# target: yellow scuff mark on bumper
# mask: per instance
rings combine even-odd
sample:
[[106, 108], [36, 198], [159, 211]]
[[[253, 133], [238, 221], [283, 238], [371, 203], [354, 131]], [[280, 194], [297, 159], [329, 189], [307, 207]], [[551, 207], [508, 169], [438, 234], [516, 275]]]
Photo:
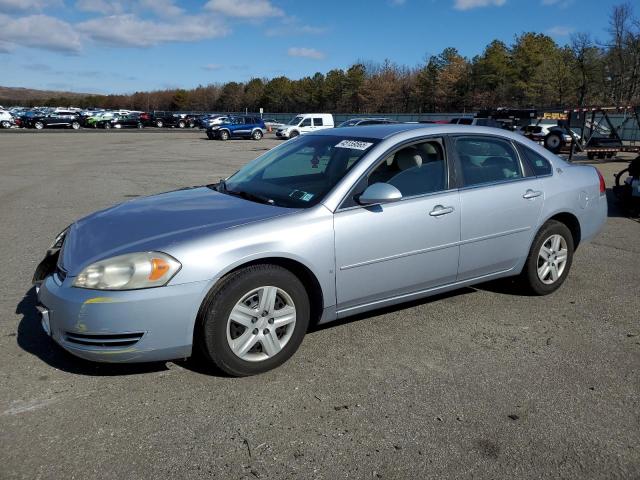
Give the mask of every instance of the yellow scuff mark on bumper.
[[94, 297], [92, 298], [88, 299], [82, 304], [85, 305], [90, 304], [111, 303], [116, 303], [120, 301], [111, 297]]

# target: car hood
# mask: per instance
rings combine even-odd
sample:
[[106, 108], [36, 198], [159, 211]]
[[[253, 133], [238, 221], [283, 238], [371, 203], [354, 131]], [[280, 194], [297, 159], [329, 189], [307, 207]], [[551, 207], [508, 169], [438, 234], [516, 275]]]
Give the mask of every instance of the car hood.
[[257, 203], [220, 193], [207, 187], [195, 187], [132, 200], [92, 214], [79, 220], [71, 226], [66, 236], [62, 252], [62, 266], [70, 276], [75, 276], [85, 267], [99, 260], [131, 252], [161, 250], [181, 242], [236, 226], [296, 212], [298, 210]]

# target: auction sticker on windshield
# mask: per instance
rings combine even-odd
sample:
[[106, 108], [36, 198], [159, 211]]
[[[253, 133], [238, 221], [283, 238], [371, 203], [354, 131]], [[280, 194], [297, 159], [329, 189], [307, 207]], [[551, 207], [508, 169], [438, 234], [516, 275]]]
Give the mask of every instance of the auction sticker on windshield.
[[354, 140], [343, 140], [334, 146], [337, 148], [343, 148], [359, 150], [365, 150], [370, 147], [373, 143], [366, 142]]

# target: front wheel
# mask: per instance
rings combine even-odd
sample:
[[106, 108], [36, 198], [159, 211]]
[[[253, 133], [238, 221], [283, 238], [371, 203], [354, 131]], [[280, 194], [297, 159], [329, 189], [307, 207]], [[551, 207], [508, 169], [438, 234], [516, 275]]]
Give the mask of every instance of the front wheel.
[[44, 127], [44, 123], [40, 121], [38, 121], [34, 123], [34, 125], [35, 129], [40, 130], [42, 130]]
[[178, 123], [178, 127], [182, 129], [185, 128], [186, 125], [184, 121], [181, 121]]
[[521, 276], [521, 282], [528, 291], [536, 295], [547, 295], [558, 289], [565, 280], [571, 267], [574, 250], [573, 237], [568, 227], [564, 224], [554, 220], [549, 220], [539, 231], [534, 240]]
[[11, 127], [11, 125], [9, 121], [2, 121], [2, 127], [7, 129]]
[[228, 131], [226, 130], [221, 130], [220, 132], [219, 130], [218, 136], [220, 140], [224, 141], [228, 140], [230, 136]]
[[140, 129], [144, 128], [143, 124], [139, 122], [137, 125], [137, 128]]
[[111, 124], [108, 122], [107, 121], [104, 125], [104, 129], [111, 129]]
[[256, 265], [233, 272], [209, 295], [201, 310], [198, 341], [202, 351], [209, 360], [226, 373], [236, 376], [246, 376], [266, 372], [284, 363], [295, 353], [302, 341], [309, 323], [310, 311], [308, 295], [300, 280], [290, 271], [275, 265]]
[[162, 128], [163, 126], [163, 122], [159, 120], [157, 122], [156, 120], [156, 125], [158, 128]]
[[299, 132], [295, 130], [290, 133], [289, 138], [292, 139], [298, 136], [299, 136]]

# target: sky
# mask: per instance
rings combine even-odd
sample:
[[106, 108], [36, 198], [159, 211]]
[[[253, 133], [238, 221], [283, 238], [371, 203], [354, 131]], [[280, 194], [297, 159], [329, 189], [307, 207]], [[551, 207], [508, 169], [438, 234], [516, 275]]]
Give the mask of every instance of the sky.
[[510, 44], [516, 35], [529, 31], [547, 33], [559, 44], [568, 43], [573, 32], [589, 32], [594, 39], [606, 39], [609, 13], [619, 0], [192, 0], [0, 0], [0, 85], [94, 93], [129, 93], [140, 90], [187, 88], [219, 82], [246, 81], [253, 77], [270, 78], [284, 75], [295, 79], [336, 68], [346, 68], [357, 60], [379, 62], [388, 59], [402, 65], [415, 66], [447, 47], [454, 47], [467, 58], [478, 54], [495, 38]]

